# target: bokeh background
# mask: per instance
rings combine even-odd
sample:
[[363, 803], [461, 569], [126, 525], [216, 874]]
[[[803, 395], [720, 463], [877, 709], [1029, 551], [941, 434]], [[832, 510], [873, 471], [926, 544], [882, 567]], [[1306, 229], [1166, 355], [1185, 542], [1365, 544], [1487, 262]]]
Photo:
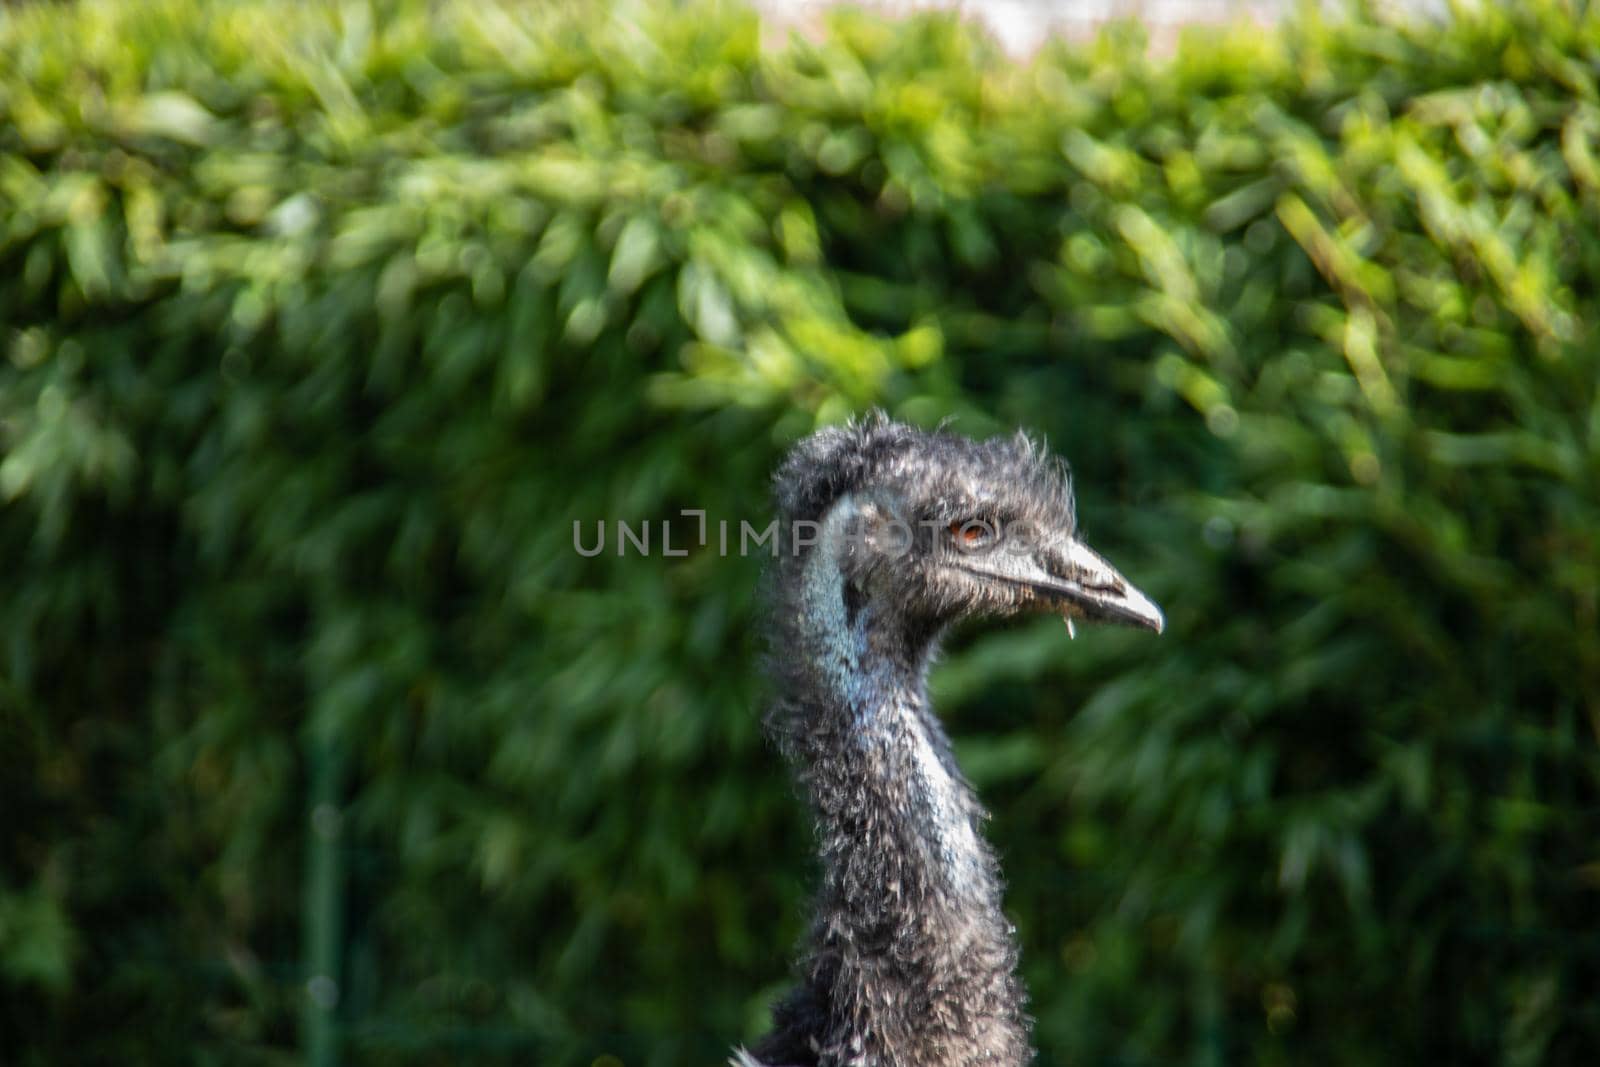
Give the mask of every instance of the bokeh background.
[[1152, 49], [1134, 22], [1018, 55], [956, 16], [834, 12], [787, 36], [739, 5], [389, 0], [84, 2], [0, 11], [0, 1061], [11, 1063], [706, 1065], [760, 1031], [785, 975], [813, 874], [805, 814], [759, 729], [757, 557], [577, 554], [573, 522], [766, 521], [768, 471], [798, 436], [870, 406], [978, 435], [1027, 426], [1072, 460], [1089, 537], [1168, 610], [1165, 636], [1023, 625], [958, 632], [933, 684], [965, 766], [992, 810], [1045, 1064], [1587, 1064], [1600, 1048], [1600, 16], [1559, 0], [1475, 7], [1420, 21], [1377, 7], [1197, 30]]

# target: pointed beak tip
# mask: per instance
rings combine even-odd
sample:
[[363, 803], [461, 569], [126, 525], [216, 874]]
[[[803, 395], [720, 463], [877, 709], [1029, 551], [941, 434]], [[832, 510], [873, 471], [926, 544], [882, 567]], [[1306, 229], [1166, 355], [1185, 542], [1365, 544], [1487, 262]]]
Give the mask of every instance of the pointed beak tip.
[[1131, 611], [1113, 620], [1135, 628], [1145, 630], [1157, 635], [1162, 634], [1166, 627], [1166, 621], [1164, 615], [1157, 608], [1147, 611]]
[[1143, 621], [1146, 627], [1158, 635], [1164, 633], [1166, 621], [1163, 611], [1153, 602], [1146, 599], [1144, 605], [1147, 609]]
[[1125, 623], [1151, 631], [1158, 635], [1164, 632], [1166, 623], [1164, 612], [1156, 602], [1136, 588], [1128, 584], [1122, 593], [1120, 619]]

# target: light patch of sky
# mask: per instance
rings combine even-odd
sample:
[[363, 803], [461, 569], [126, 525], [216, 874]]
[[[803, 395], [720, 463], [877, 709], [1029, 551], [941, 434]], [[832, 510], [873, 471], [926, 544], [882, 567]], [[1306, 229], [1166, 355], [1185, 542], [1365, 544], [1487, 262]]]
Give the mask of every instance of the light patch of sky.
[[[1173, 31], [1188, 24], [1229, 22], [1237, 17], [1268, 24], [1296, 9], [1303, 0], [841, 0], [851, 6], [873, 8], [892, 14], [933, 9], [949, 9], [983, 22], [1006, 49], [1015, 54], [1028, 53], [1051, 35], [1082, 37], [1112, 19], [1135, 18], [1143, 20], [1156, 31]], [[824, 10], [837, 5], [833, 0], [756, 0], [756, 6], [781, 27], [807, 29], [817, 25]], [[1385, 6], [1407, 10], [1417, 15], [1438, 16], [1448, 10], [1449, 0], [1389, 0]], [[1335, 0], [1320, 0], [1330, 10], [1342, 6]]]

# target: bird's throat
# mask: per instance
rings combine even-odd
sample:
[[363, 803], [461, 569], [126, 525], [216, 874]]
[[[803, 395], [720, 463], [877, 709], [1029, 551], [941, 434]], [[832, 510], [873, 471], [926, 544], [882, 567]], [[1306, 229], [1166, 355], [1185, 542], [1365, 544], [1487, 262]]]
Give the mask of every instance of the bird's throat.
[[841, 545], [825, 531], [823, 540], [807, 562], [790, 611], [792, 647], [813, 702], [798, 712], [795, 755], [819, 816], [825, 854], [846, 862], [826, 865], [827, 887], [868, 914], [871, 925], [881, 923], [882, 885], [888, 885], [921, 910], [939, 908], [970, 915], [975, 908], [998, 907], [999, 890], [994, 861], [978, 830], [984, 814], [957, 766], [947, 738], [929, 702], [926, 683], [938, 632], [910, 624], [860, 589], [848, 575]]
[[[953, 759], [949, 743], [927, 699], [926, 682], [935, 637], [905, 627], [868, 597], [851, 591], [843, 570], [823, 551], [814, 554], [784, 603], [784, 647], [773, 650], [781, 690], [792, 695], [774, 707], [773, 726], [791, 757], [816, 813], [822, 877], [806, 970], [810, 996], [843, 1028], [819, 1037], [820, 1047], [881, 1044], [879, 1058], [846, 1056], [830, 1062], [1015, 1064], [1027, 1058], [1027, 1033], [1012, 930], [1001, 909], [1001, 889], [995, 858], [979, 833], [983, 812]], [[890, 1052], [915, 1034], [958, 1056], [899, 1057]]]

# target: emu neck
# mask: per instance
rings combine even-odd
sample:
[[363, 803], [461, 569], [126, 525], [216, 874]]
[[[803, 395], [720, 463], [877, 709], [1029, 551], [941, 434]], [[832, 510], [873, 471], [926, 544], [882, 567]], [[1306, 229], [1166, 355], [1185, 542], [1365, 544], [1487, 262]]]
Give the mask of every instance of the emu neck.
[[766, 1049], [793, 1062], [909, 1067], [973, 1064], [1018, 1065], [1030, 1057], [1013, 933], [1001, 910], [1001, 890], [995, 858], [978, 831], [984, 814], [958, 768], [927, 698], [926, 678], [937, 635], [896, 624], [891, 614], [851, 587], [824, 541], [789, 586], [783, 607], [789, 648], [778, 648], [780, 683], [788, 692], [777, 709], [778, 727], [815, 809], [823, 874], [805, 976], [806, 988], [777, 1012], [778, 1031]]
[[826, 848], [825, 889], [834, 890], [850, 908], [846, 917], [860, 917], [876, 929], [895, 919], [885, 911], [886, 885], [909, 895], [903, 901], [963, 921], [1000, 897], [992, 856], [977, 832], [983, 812], [956, 765], [946, 736], [931, 708], [925, 685], [937, 635], [900, 626], [822, 562], [807, 574], [803, 618], [809, 621], [798, 650], [817, 677], [803, 771], [819, 818]]

